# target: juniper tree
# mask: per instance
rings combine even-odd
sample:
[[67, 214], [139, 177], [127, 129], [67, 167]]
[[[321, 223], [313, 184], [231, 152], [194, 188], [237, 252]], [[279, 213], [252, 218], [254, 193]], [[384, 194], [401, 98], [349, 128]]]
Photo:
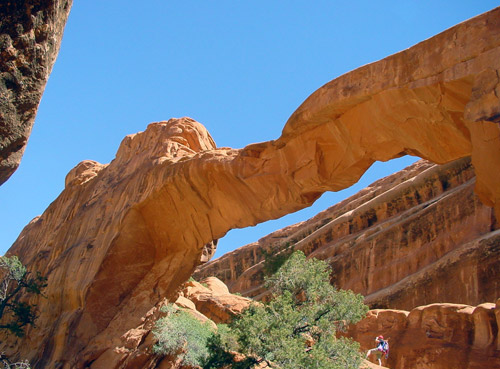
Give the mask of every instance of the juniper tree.
[[[22, 264], [16, 256], [9, 257], [3, 256], [0, 259], [0, 328], [9, 334], [13, 334], [18, 337], [23, 337], [25, 333], [25, 328], [29, 325], [33, 325], [37, 315], [35, 310], [36, 306], [20, 299], [22, 293], [40, 295], [43, 288], [47, 286], [46, 279], [37, 272], [33, 277]], [[28, 361], [12, 363], [4, 353], [0, 353], [0, 362], [5, 369], [14, 368], [30, 368]]]
[[[264, 361], [270, 368], [289, 369], [309, 368], [326, 369], [358, 369], [361, 361], [358, 344], [348, 339], [336, 338], [336, 331], [344, 331], [349, 323], [354, 323], [362, 319], [369, 308], [363, 304], [363, 297], [350, 291], [339, 290], [330, 284], [330, 268], [326, 262], [314, 259], [307, 259], [302, 252], [296, 251], [273, 276], [267, 278], [266, 286], [273, 295], [268, 303], [254, 303], [238, 317], [226, 328], [222, 328], [209, 342], [211, 355], [204, 365], [206, 369], [220, 368], [228, 364], [235, 368], [250, 368]], [[246, 361], [235, 364], [231, 351], [237, 351], [247, 356]]]
[[202, 322], [188, 312], [177, 308], [170, 304], [161, 309], [167, 315], [157, 321], [153, 330], [154, 335], [157, 341], [152, 350], [157, 354], [166, 355], [174, 355], [178, 357], [183, 365], [194, 366], [201, 365], [207, 358], [209, 354], [207, 344], [208, 338], [213, 334], [213, 330], [208, 322]]

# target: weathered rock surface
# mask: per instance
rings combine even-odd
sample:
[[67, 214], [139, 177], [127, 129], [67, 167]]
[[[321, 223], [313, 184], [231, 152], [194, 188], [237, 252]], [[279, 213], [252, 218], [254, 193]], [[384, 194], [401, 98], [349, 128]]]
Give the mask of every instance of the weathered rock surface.
[[[100, 356], [120, 344], [125, 333], [141, 324], [141, 320], [163, 297], [171, 298], [200, 262], [206, 245], [224, 235], [229, 229], [253, 225], [309, 206], [324, 191], [341, 189], [353, 184], [374, 161], [391, 159], [405, 154], [418, 154], [434, 162], [445, 163], [471, 154], [477, 177], [476, 189], [484, 201], [500, 210], [498, 179], [499, 141], [496, 119], [498, 100], [494, 91], [496, 84], [484, 77], [500, 69], [500, 9], [496, 9], [448, 30], [405, 51], [342, 76], [317, 91], [291, 116], [278, 140], [248, 146], [242, 150], [218, 149], [202, 125], [187, 118], [149, 125], [145, 132], [125, 138], [112, 162], [106, 166], [89, 163], [77, 168], [68, 178], [68, 186], [43, 214], [26, 227], [8, 253], [20, 255], [24, 263], [48, 277], [47, 299], [37, 301], [41, 313], [37, 325], [22, 341], [2, 341], [5, 350], [30, 359], [36, 368], [97, 368]], [[86, 178], [77, 178], [80, 171]]]
[[380, 334], [389, 339], [390, 347], [389, 360], [382, 359], [384, 365], [393, 369], [449, 369], [496, 368], [500, 367], [500, 351], [498, 331], [500, 320], [500, 303], [495, 303], [486, 303], [476, 306], [453, 304], [434, 304], [415, 308], [410, 311], [396, 310], [373, 310], [369, 312], [367, 317], [356, 325], [350, 328], [347, 335], [353, 338], [361, 344], [362, 350], [366, 351], [374, 347], [374, 338]]
[[231, 291], [258, 298], [266, 293], [262, 286], [267, 255], [299, 249], [312, 256], [329, 261], [334, 271], [332, 280], [339, 288], [350, 289], [366, 296], [366, 302], [373, 306], [409, 309], [420, 305], [443, 301], [474, 304], [492, 300], [500, 295], [500, 234], [493, 230], [498, 227], [492, 209], [482, 204], [472, 191], [475, 181], [473, 169], [469, 159], [465, 158], [442, 166], [420, 161], [402, 171], [378, 181], [351, 197], [306, 221], [273, 233], [252, 244], [240, 248], [200, 267], [195, 274], [197, 279], [207, 275], [215, 275], [226, 283]]
[[194, 303], [196, 310], [203, 314], [216, 323], [228, 323], [234, 316], [239, 314], [248, 307], [251, 300], [247, 298], [230, 293], [226, 285], [221, 281], [214, 277], [209, 277], [204, 279], [200, 283], [194, 282], [187, 282], [182, 292], [183, 296]]
[[19, 1], [0, 1], [0, 185], [6, 181], [18, 167], [25, 149], [35, 118], [37, 108], [60, 47], [64, 28], [72, 5], [72, 0], [49, 0], [45, 1], [17, 0]]
[[373, 363], [368, 360], [363, 360], [361, 365], [360, 368], [361, 369], [382, 369], [386, 368], [385, 366], [381, 366]]

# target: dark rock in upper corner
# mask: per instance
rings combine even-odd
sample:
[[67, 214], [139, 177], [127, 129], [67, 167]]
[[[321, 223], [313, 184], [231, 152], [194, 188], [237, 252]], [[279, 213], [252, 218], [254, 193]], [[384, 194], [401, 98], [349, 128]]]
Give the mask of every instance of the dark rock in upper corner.
[[57, 56], [61, 42], [65, 26], [73, 0], [6, 0], [0, 3], [0, 185], [4, 183], [13, 173], [19, 165], [33, 125], [38, 106], [50, 73]]

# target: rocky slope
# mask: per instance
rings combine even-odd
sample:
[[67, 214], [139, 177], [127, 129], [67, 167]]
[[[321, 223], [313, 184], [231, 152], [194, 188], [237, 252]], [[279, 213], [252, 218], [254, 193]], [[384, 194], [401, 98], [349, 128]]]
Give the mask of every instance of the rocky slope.
[[472, 304], [493, 300], [500, 295], [500, 285], [496, 282], [500, 276], [500, 236], [494, 230], [498, 225], [492, 209], [482, 204], [472, 191], [475, 181], [473, 168], [467, 158], [442, 166], [421, 161], [397, 173], [376, 182], [362, 191], [305, 222], [274, 232], [255, 243], [240, 248], [200, 267], [194, 275], [198, 278], [213, 274], [224, 281], [232, 291], [259, 298], [266, 294], [262, 284], [266, 267], [275, 256], [270, 255], [293, 249], [299, 249], [314, 257], [328, 260], [333, 269], [333, 282], [340, 288], [353, 290], [366, 296], [366, 302], [373, 306], [408, 309], [421, 305], [443, 301]]
[[[155, 354], [152, 349], [155, 339], [152, 330], [157, 320], [165, 315], [161, 309], [169, 302], [164, 299], [150, 309], [138, 326], [131, 329], [123, 334], [118, 344], [112, 345], [101, 353], [97, 359], [89, 365], [91, 368], [122, 369], [155, 368], [168, 369], [178, 369], [185, 368], [175, 356], [166, 356]], [[230, 294], [226, 286], [218, 279], [210, 277], [199, 282], [188, 282], [183, 285], [178, 297], [174, 303], [176, 307], [189, 313], [201, 321], [210, 323], [216, 329], [215, 323], [228, 323], [234, 315], [239, 313], [248, 306], [251, 300], [235, 295]]]
[[24, 340], [2, 340], [2, 349], [30, 359], [36, 368], [98, 368], [99, 357], [113, 347], [127, 344], [124, 333], [141, 324], [142, 319], [162, 298], [176, 298], [176, 290], [210, 252], [214, 242], [232, 228], [245, 227], [307, 207], [325, 191], [342, 189], [354, 183], [374, 161], [391, 159], [405, 154], [417, 154], [436, 163], [446, 163], [471, 154], [476, 173], [476, 188], [482, 200], [500, 212], [499, 163], [500, 142], [498, 125], [495, 121], [499, 107], [495, 79], [500, 61], [500, 9], [496, 9], [452, 28], [407, 50], [339, 77], [316, 92], [294, 113], [286, 124], [281, 137], [274, 141], [250, 145], [240, 150], [217, 148], [204, 126], [187, 118], [153, 124], [144, 132], [124, 138], [113, 162], [107, 165], [85, 161], [68, 174], [65, 189], [43, 214], [25, 228], [8, 253], [18, 255], [31, 270], [37, 270], [48, 277], [47, 299], [39, 298], [40, 319]]
[[500, 368], [500, 344], [498, 330], [500, 323], [500, 300], [495, 303], [486, 303], [476, 306], [453, 304], [435, 304], [417, 307], [410, 311], [396, 310], [373, 310], [369, 312], [367, 317], [355, 326], [351, 327], [347, 335], [360, 342], [362, 350], [366, 351], [374, 347], [374, 338], [380, 334], [390, 341], [390, 352], [388, 360], [383, 359], [383, 364], [393, 369], [447, 369]]
[[18, 167], [25, 149], [35, 118], [36, 111], [53, 65], [59, 50], [64, 28], [73, 0], [52, 0], [46, 1], [18, 0], [0, 2], [0, 185], [6, 181]]

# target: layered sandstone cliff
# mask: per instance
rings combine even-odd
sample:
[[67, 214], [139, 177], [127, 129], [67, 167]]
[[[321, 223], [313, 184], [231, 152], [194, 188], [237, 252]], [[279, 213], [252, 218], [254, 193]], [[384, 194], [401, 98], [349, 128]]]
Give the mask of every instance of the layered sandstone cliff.
[[73, 0], [52, 0], [46, 1], [18, 0], [0, 2], [0, 185], [6, 181], [18, 167], [25, 149], [35, 118], [36, 111], [53, 65], [59, 50], [64, 28]]
[[406, 309], [441, 301], [474, 304], [495, 300], [500, 294], [500, 237], [494, 230], [499, 227], [492, 209], [482, 204], [473, 192], [475, 181], [474, 172], [469, 159], [465, 158], [445, 165], [434, 165], [426, 161], [420, 161], [404, 170], [376, 182], [360, 192], [305, 222], [274, 232], [255, 243], [240, 248], [200, 267], [194, 275], [198, 278], [213, 274], [224, 281], [232, 291], [259, 298], [266, 294], [262, 285], [265, 273], [266, 256], [299, 248], [308, 255], [329, 261], [333, 269], [333, 283], [340, 288], [353, 290], [366, 296], [366, 302], [372, 306]]
[[500, 142], [498, 125], [495, 121], [499, 107], [494, 76], [500, 68], [500, 9], [496, 9], [448, 30], [407, 50], [339, 77], [313, 94], [291, 117], [278, 140], [246, 146], [243, 150], [217, 149], [208, 132], [198, 123], [186, 118], [153, 124], [144, 132], [125, 138], [112, 162], [106, 166], [87, 160], [68, 174], [65, 189], [43, 214], [25, 228], [8, 253], [18, 255], [31, 270], [38, 270], [48, 277], [47, 298], [36, 301], [41, 313], [36, 325], [22, 341], [2, 341], [4, 349], [30, 359], [36, 368], [99, 368], [99, 359], [109, 348], [127, 344], [123, 334], [141, 323], [143, 317], [163, 298], [176, 298], [176, 291], [208, 253], [206, 248], [232, 228], [245, 227], [292, 212], [310, 205], [325, 191], [342, 189], [354, 183], [375, 160], [386, 160], [406, 154], [417, 154], [439, 164], [471, 155], [476, 172], [476, 190], [484, 201], [500, 212], [499, 170]]

